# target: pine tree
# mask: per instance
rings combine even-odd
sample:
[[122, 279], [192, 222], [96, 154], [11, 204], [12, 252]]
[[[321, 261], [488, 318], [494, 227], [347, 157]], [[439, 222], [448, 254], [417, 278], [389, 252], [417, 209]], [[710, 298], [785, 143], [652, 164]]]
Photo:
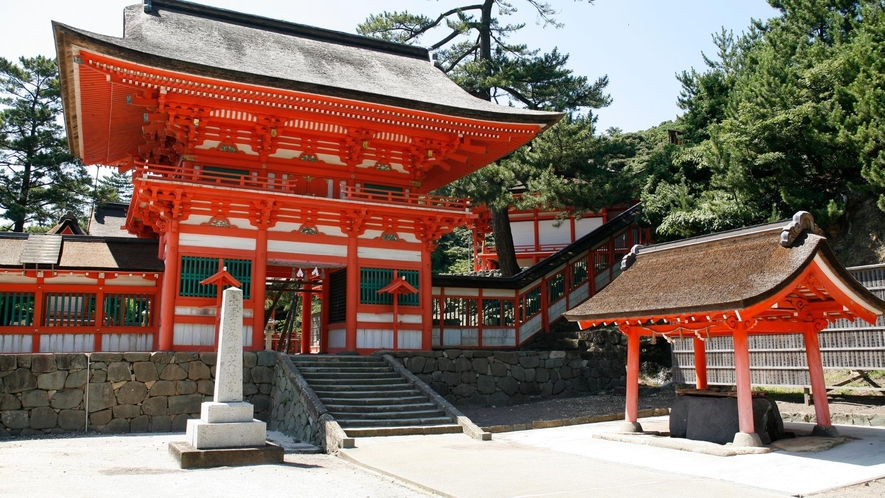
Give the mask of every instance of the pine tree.
[[62, 111], [56, 62], [52, 59], [40, 56], [33, 58], [19, 58], [19, 65], [0, 57], [0, 164], [3, 168], [0, 178], [0, 216], [11, 222], [12, 231], [23, 232], [28, 224], [50, 225], [63, 213], [70, 211], [82, 216], [84, 203], [90, 189], [90, 179], [84, 167], [70, 154], [59, 118]]
[[[549, 53], [541, 54], [525, 45], [509, 43], [508, 37], [522, 28], [525, 24], [500, 24], [494, 10], [501, 16], [516, 14], [517, 8], [505, 0], [484, 0], [481, 4], [463, 6], [444, 12], [434, 19], [405, 12], [386, 12], [371, 16], [356, 28], [360, 34], [403, 43], [415, 44], [438, 28], [446, 30], [429, 48], [435, 52], [438, 67], [463, 88], [479, 98], [505, 104], [512, 104], [538, 110], [572, 111], [583, 108], [598, 108], [610, 104], [610, 99], [604, 92], [609, 80], [604, 76], [591, 83], [583, 76], [576, 76], [567, 68], [568, 56], [555, 49]], [[519, 272], [514, 249], [507, 208], [514, 202], [509, 190], [520, 181], [511, 169], [512, 165], [500, 162], [488, 166], [454, 184], [451, 191], [457, 195], [467, 195], [490, 208], [500, 269], [505, 276]], [[549, 3], [536, 0], [527, 0], [545, 26], [561, 27], [554, 17], [555, 11]]]

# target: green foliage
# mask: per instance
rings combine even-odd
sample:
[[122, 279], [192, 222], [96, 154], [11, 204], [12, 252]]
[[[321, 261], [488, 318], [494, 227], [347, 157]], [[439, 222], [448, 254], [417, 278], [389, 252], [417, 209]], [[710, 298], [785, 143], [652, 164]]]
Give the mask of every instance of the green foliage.
[[470, 250], [472, 239], [472, 232], [468, 229], [464, 227], [458, 227], [453, 232], [443, 235], [439, 241], [437, 249], [431, 255], [432, 270], [434, 274], [461, 274], [469, 272], [473, 269], [473, 256]]
[[94, 199], [96, 206], [101, 207], [110, 202], [119, 202], [128, 203], [131, 198], [133, 190], [133, 186], [131, 182], [131, 175], [127, 173], [114, 172], [106, 176], [99, 178], [93, 194]]
[[[604, 76], [591, 83], [586, 77], [574, 75], [567, 65], [569, 56], [556, 50], [542, 54], [523, 44], [510, 43], [508, 38], [525, 24], [501, 24], [494, 13], [501, 17], [515, 14], [518, 8], [504, 0], [485, 0], [481, 3], [454, 8], [434, 18], [402, 12], [385, 12], [371, 16], [356, 28], [360, 34], [403, 43], [418, 44], [426, 37], [434, 36], [436, 41], [428, 47], [435, 52], [436, 65], [460, 86], [478, 98], [532, 109], [562, 111], [588, 110], [609, 105], [610, 99], [604, 92], [609, 80]], [[530, 164], [509, 158], [467, 176], [445, 190], [451, 194], [472, 197], [476, 203], [489, 206], [493, 214], [493, 224], [498, 245], [498, 256], [502, 271], [507, 275], [518, 271], [505, 207], [513, 203], [511, 189], [520, 185], [530, 185], [537, 190], [559, 189], [566, 198], [569, 186], [551, 174], [550, 166], [543, 161]], [[554, 18], [555, 11], [549, 3], [536, 0], [527, 0], [542, 24], [562, 27]]]
[[17, 64], [0, 57], [0, 165], [4, 169], [0, 175], [0, 209], [4, 218], [12, 223], [11, 230], [21, 232], [28, 224], [51, 225], [65, 212], [70, 211], [82, 216], [84, 201], [89, 192], [90, 180], [85, 168], [70, 154], [59, 118], [62, 112], [56, 64], [54, 60], [40, 56], [33, 58], [20, 58]]
[[[766, 21], [754, 21], [748, 32], [737, 38], [723, 31], [713, 37], [719, 49], [716, 59], [706, 58], [707, 71], [686, 71], [677, 76], [683, 87], [678, 103], [685, 113], [674, 126], [683, 129], [684, 145], [658, 167], [646, 167], [642, 195], [647, 221], [657, 226], [658, 239], [681, 237], [789, 217], [798, 210], [810, 210], [824, 230], [837, 231], [846, 213], [846, 200], [854, 193], [885, 188], [885, 129], [882, 125], [885, 107], [885, 16], [883, 3], [871, 0], [771, 0], [782, 15]], [[879, 203], [885, 210], [885, 197]]]

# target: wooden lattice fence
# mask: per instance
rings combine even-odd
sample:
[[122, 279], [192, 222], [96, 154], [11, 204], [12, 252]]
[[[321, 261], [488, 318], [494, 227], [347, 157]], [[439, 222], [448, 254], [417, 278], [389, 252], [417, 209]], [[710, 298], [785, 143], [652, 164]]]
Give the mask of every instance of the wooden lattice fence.
[[[880, 316], [874, 326], [860, 319], [853, 322], [841, 318], [819, 334], [823, 369], [860, 371], [885, 370], [885, 316]], [[798, 334], [751, 335], [749, 339], [751, 384], [761, 386], [810, 386], [803, 336]], [[733, 344], [731, 337], [712, 337], [706, 341], [706, 350], [708, 385], [735, 385]], [[696, 380], [694, 366], [693, 335], [672, 340], [673, 380], [679, 384], [694, 384]], [[848, 268], [849, 273], [868, 289], [880, 298], [885, 299], [885, 265], [872, 265]], [[878, 389], [874, 387], [864, 388], [853, 388], [854, 390]]]

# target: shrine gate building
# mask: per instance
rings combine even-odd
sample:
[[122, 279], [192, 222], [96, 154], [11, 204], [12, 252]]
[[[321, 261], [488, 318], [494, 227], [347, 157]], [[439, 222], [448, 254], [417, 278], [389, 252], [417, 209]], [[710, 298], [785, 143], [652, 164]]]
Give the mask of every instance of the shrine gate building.
[[[560, 119], [563, 115], [497, 105], [468, 95], [434, 66], [426, 49], [177, 1], [148, 0], [124, 9], [124, 37], [116, 38], [53, 23], [70, 149], [87, 164], [110, 165], [133, 174], [134, 192], [124, 228], [140, 238], [159, 239], [158, 257], [166, 267], [159, 279], [153, 274], [126, 275], [126, 285], [145, 289], [159, 309], [157, 350], [213, 350], [218, 289], [200, 283], [223, 268], [243, 285], [245, 341], [247, 349], [263, 349], [267, 280], [274, 277], [296, 279], [305, 291], [320, 293], [323, 302], [319, 350], [331, 352], [431, 348], [432, 301], [430, 256], [440, 236], [473, 219], [469, 200], [435, 195], [431, 192], [508, 154]], [[381, 292], [396, 279], [404, 279], [410, 292]], [[100, 286], [110, 274], [80, 275]]]

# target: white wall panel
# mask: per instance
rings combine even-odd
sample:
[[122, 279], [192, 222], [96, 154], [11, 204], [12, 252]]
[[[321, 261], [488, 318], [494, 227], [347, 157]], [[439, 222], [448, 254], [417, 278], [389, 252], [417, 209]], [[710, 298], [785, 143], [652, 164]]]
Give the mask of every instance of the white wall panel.
[[443, 346], [478, 346], [479, 331], [477, 329], [445, 328], [443, 335]]
[[178, 323], [174, 325], [173, 344], [179, 346], [211, 346], [215, 344], [215, 326], [211, 324], [192, 324], [186, 323], [182, 324]]
[[328, 348], [341, 349], [346, 347], [346, 331], [342, 329], [329, 330], [329, 341]]
[[32, 335], [0, 334], [0, 353], [28, 353], [32, 352]]
[[[357, 313], [357, 321], [367, 323], [393, 323], [393, 313]], [[422, 323], [422, 315], [418, 314], [403, 314], [402, 312], [398, 315], [400, 323], [417, 324]]]
[[[269, 232], [284, 232], [288, 233], [295, 232], [301, 229], [302, 225], [301, 223], [278, 222], [275, 226], [268, 229]], [[337, 226], [327, 225], [316, 225], [317, 230], [324, 235], [346, 237], [346, 235], [341, 232], [341, 228]]]
[[588, 217], [586, 218], [582, 218], [575, 221], [575, 225], [576, 237], [579, 238], [585, 235], [602, 226], [602, 217]]
[[519, 339], [520, 343], [524, 343], [528, 339], [536, 333], [542, 329], [541, 320], [541, 314], [539, 314], [534, 317], [528, 321], [523, 324], [520, 328]]
[[[406, 242], [415, 243], [419, 242], [416, 236], [412, 233], [404, 231], [398, 231], [397, 234], [402, 241]], [[363, 239], [367, 239], [369, 240], [378, 239], [384, 232], [380, 230], [367, 230], [358, 238]]]
[[411, 330], [400, 330], [398, 333], [398, 349], [422, 349], [422, 336], [421, 331]]
[[347, 245], [341, 245], [323, 244], [300, 242], [288, 241], [268, 240], [268, 252], [277, 252], [291, 254], [317, 254], [326, 256], [347, 257]]
[[357, 329], [357, 348], [362, 349], [393, 349], [393, 330], [373, 329]]
[[420, 263], [421, 259], [421, 251], [409, 251], [405, 250], [389, 249], [370, 247], [358, 247], [358, 258], [365, 258], [387, 260], [393, 262], [397, 262], [401, 261], [408, 262], [416, 262]]
[[559, 227], [555, 226], [557, 220], [542, 220], [538, 222], [539, 224], [539, 236], [541, 245], [556, 244], [567, 244], [571, 242], [571, 232], [569, 220], [564, 220]]
[[432, 347], [439, 347], [441, 346], [440, 339], [440, 328], [433, 328], [432, 331]]
[[45, 284], [60, 285], [97, 285], [97, 280], [98, 272], [90, 272], [90, 278], [83, 275], [69, 274], [50, 277], [51, 273], [49, 272], [44, 272], [47, 277], [44, 281]]
[[214, 248], [255, 251], [256, 243], [255, 238], [251, 238], [252, 234], [245, 234], [251, 236], [249, 237], [235, 237], [215, 235], [209, 235], [185, 233], [180, 233], [179, 244], [184, 247], [189, 246], [195, 247]]
[[562, 315], [566, 310], [566, 299], [561, 299], [548, 308], [548, 319], [551, 323]]
[[62, 353], [85, 352], [92, 352], [94, 349], [94, 334], [49, 334], [40, 336], [40, 353]]
[[535, 245], [534, 234], [534, 221], [520, 221], [518, 222], [511, 222], [511, 229], [513, 237], [513, 242], [515, 246]]
[[157, 280], [153, 279], [148, 279], [141, 276], [141, 274], [135, 275], [123, 274], [119, 274], [114, 278], [109, 278], [114, 275], [111, 273], [106, 273], [107, 278], [105, 281], [105, 285], [110, 287], [113, 286], [129, 286], [152, 287], [157, 287]]
[[123, 352], [148, 351], [153, 351], [153, 334], [106, 334], [102, 336], [101, 351]]
[[494, 329], [483, 329], [483, 347], [502, 346], [516, 346], [516, 330], [512, 328], [506, 329]]
[[573, 291], [569, 295], [569, 305], [572, 307], [579, 305], [589, 297], [589, 284], [586, 282], [578, 288]]
[[[238, 229], [249, 230], [258, 230], [248, 219], [240, 218], [226, 217], [229, 223], [234, 227]], [[200, 215], [192, 215], [185, 221], [180, 223], [181, 225], [200, 226], [208, 223], [214, 216]]]
[[10, 273], [4, 272], [0, 274], [0, 283], [32, 284], [36, 284], [37, 280], [36, 278], [24, 276], [19, 273]]

